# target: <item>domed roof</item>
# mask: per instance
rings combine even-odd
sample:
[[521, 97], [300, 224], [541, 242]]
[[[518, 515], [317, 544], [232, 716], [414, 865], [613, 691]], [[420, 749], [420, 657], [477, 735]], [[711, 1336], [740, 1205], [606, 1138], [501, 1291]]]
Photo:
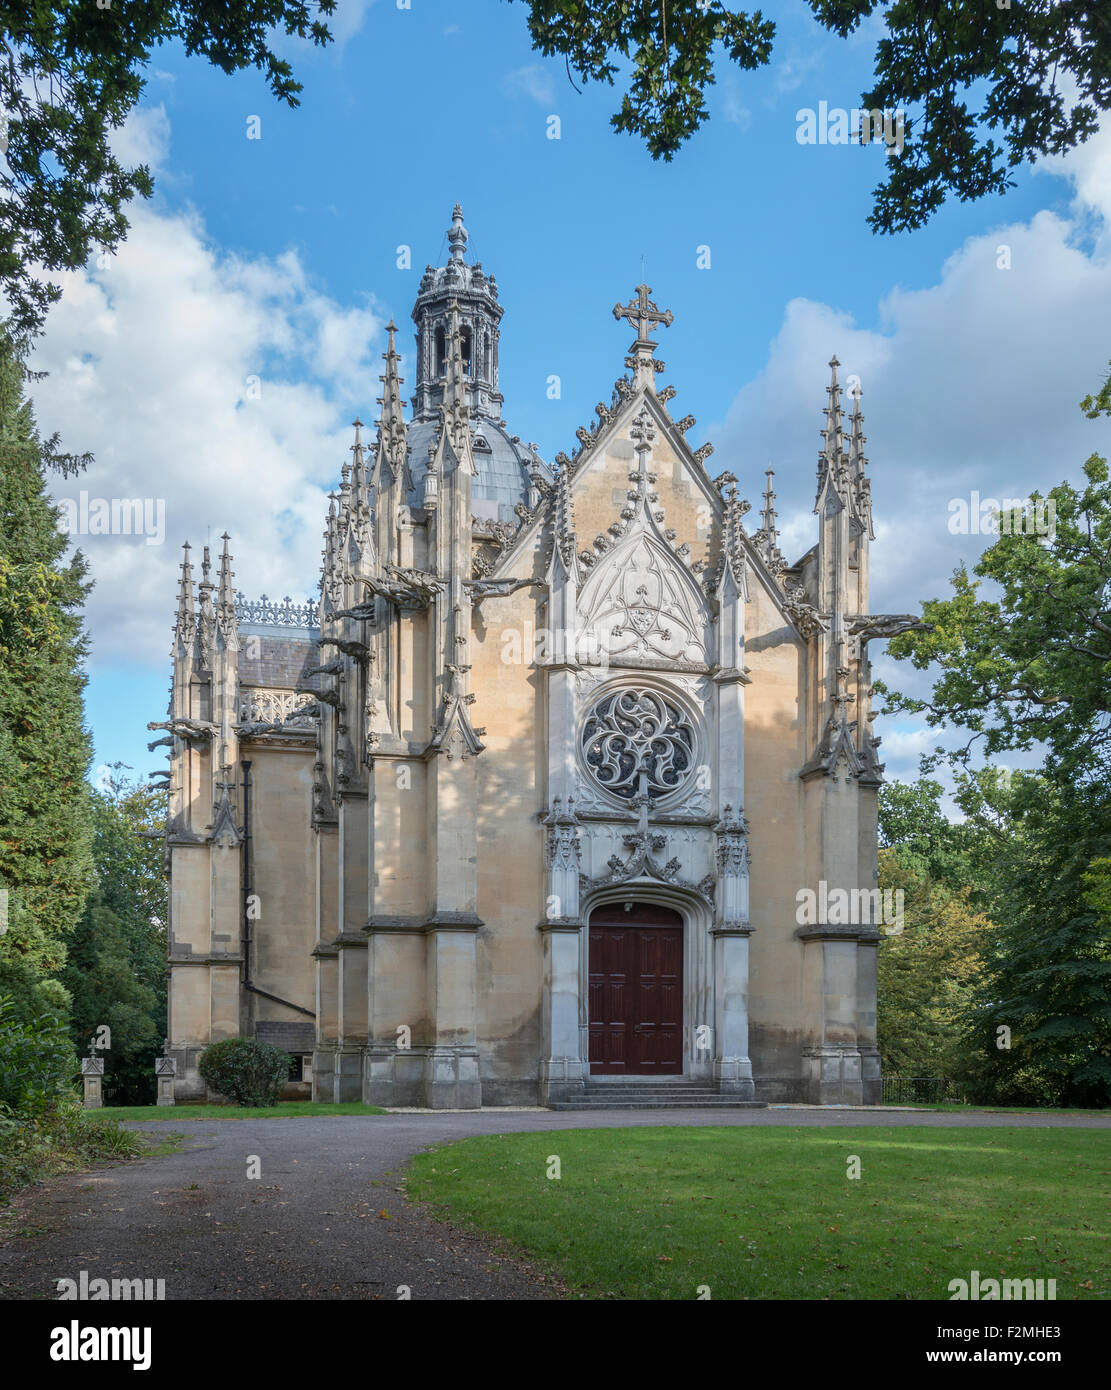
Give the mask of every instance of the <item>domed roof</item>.
[[[526, 501], [531, 484], [530, 471], [538, 471], [548, 483], [553, 479], [553, 472], [532, 446], [509, 434], [502, 422], [483, 417], [471, 421], [472, 447], [477, 473], [472, 485], [472, 510], [475, 517], [512, 523], [516, 521], [514, 506]], [[416, 420], [407, 425], [408, 463], [412, 486], [409, 493], [409, 506], [420, 506], [430, 453], [438, 441], [440, 426], [438, 421]]]

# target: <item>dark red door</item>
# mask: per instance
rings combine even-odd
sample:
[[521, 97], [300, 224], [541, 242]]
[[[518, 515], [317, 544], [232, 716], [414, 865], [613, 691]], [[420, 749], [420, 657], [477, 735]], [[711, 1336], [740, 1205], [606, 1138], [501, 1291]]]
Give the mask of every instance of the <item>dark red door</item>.
[[590, 1072], [597, 1074], [658, 1075], [682, 1073], [682, 920], [677, 911], [649, 904], [633, 903], [628, 912], [620, 902], [597, 908], [590, 917], [589, 941]]

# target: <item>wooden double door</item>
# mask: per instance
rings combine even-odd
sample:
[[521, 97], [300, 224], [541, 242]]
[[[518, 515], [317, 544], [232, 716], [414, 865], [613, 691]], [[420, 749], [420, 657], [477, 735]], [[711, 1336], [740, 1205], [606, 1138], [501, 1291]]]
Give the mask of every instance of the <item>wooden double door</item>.
[[683, 924], [679, 912], [653, 904], [617, 902], [599, 907], [591, 914], [589, 928], [589, 1057], [591, 1074], [643, 1076], [683, 1074]]

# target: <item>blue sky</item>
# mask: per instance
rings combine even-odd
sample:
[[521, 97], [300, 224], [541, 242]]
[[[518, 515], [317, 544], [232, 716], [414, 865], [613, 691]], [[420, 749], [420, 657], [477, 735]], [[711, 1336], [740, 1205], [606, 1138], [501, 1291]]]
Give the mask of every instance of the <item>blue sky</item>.
[[[340, 3], [337, 44], [325, 51], [284, 43], [305, 89], [299, 110], [279, 108], [258, 73], [229, 77], [172, 49], [154, 54], [142, 107], [120, 138], [121, 152], [152, 162], [158, 188], [116, 260], [69, 277], [35, 364], [51, 372], [35, 393], [41, 427], [98, 456], [93, 471], [57, 495], [155, 496], [165, 501], [165, 544], [122, 537], [82, 537], [93, 570], [89, 712], [98, 766], [121, 759], [143, 774], [157, 766], [144, 724], [164, 716], [178, 546], [231, 532], [240, 588], [302, 597], [313, 590], [326, 492], [339, 471], [355, 413], [373, 419], [385, 324], [392, 315], [407, 338], [417, 282], [426, 262], [441, 262], [453, 202], [463, 202], [471, 256], [496, 275], [505, 306], [500, 366], [509, 425], [550, 459], [610, 394], [631, 334], [609, 311], [646, 274], [657, 301], [676, 315], [660, 342], [679, 413], [696, 415], [691, 443], [715, 442], [710, 470], [732, 469], [755, 505], [770, 461], [793, 554], [808, 547], [816, 448], [831, 352], [862, 377], [879, 535], [874, 551], [873, 608], [899, 612], [940, 591], [957, 560], [974, 558], [984, 539], [948, 534], [948, 498], [1052, 485], [1108, 443], [1105, 430], [1082, 421], [1075, 403], [1105, 375], [1111, 286], [1106, 229], [1111, 203], [1111, 149], [1103, 131], [1080, 155], [1019, 175], [1006, 198], [946, 207], [922, 232], [877, 238], [865, 224], [884, 161], [882, 149], [797, 144], [799, 108], [857, 105], [870, 75], [877, 24], [847, 42], [826, 35], [801, 3], [765, 7], [779, 25], [772, 66], [754, 75], [719, 66], [709, 122], [669, 164], [653, 162], [636, 139], [610, 129], [619, 89], [571, 86], [563, 65], [531, 50], [524, 5], [496, 0]], [[888, 725], [889, 771], [912, 776], [918, 752], [933, 743], [911, 724]], [[999, 271], [998, 245], [1012, 248], [1013, 269]], [[244, 398], [249, 375], [261, 381], [261, 399]], [[400, 245], [411, 246], [412, 269], [397, 268]], [[545, 393], [551, 373], [561, 376], [560, 400]], [[249, 117], [261, 118], [261, 139], [247, 139]], [[710, 248], [710, 269], [697, 269], [698, 247]], [[554, 114], [561, 138], [546, 138]]]

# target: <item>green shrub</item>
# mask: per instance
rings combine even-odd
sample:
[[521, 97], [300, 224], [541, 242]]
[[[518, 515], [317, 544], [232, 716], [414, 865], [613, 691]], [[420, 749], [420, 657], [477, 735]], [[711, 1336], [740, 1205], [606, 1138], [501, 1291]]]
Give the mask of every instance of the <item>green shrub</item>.
[[288, 1077], [293, 1059], [278, 1047], [257, 1040], [239, 1037], [227, 1039], [211, 1045], [202, 1052], [199, 1064], [200, 1075], [209, 1087], [242, 1106], [273, 1106]]
[[48, 1015], [28, 1020], [17, 1019], [13, 1001], [6, 996], [0, 996], [0, 1109], [17, 1119], [42, 1115], [61, 1094], [67, 1093], [80, 1069], [68, 1031], [58, 1018]]
[[21, 1187], [44, 1180], [59, 1173], [82, 1168], [103, 1160], [136, 1157], [147, 1150], [139, 1134], [123, 1129], [119, 1121], [100, 1118], [96, 1112], [86, 1112], [73, 1092], [65, 1091], [35, 1116], [16, 1117], [8, 1108], [0, 1106], [0, 1205], [6, 1204], [11, 1194]]

